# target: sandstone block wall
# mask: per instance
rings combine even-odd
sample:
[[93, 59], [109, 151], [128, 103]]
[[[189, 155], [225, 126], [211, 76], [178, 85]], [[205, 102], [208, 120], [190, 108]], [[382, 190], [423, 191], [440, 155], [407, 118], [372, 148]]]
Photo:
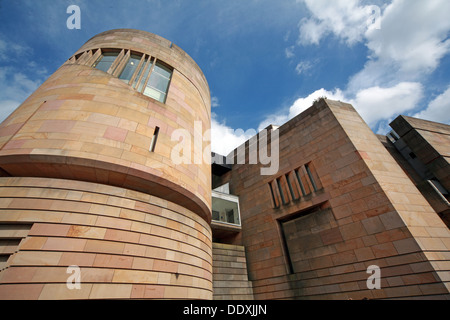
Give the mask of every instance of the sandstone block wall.
[[[193, 137], [198, 134], [202, 137], [210, 129], [210, 99], [208, 85], [200, 69], [188, 55], [169, 41], [147, 32], [125, 29], [106, 31], [94, 37], [69, 59], [0, 125], [0, 299], [86, 299], [117, 298], [212, 299], [211, 198], [211, 169], [207, 162], [174, 163], [171, 151], [180, 142], [171, 140], [172, 133], [179, 129]], [[105, 50], [115, 49], [134, 54], [146, 55], [165, 64], [173, 72], [164, 103], [144, 95], [115, 74], [96, 69], [93, 64]], [[66, 285], [67, 267], [72, 265], [81, 268], [81, 290], [72, 290]], [[189, 156], [194, 160], [203, 150], [191, 149]]]
[[[279, 128], [280, 170], [275, 176], [261, 176], [259, 165], [235, 165], [229, 176], [231, 192], [240, 196], [242, 233], [235, 243], [246, 247], [249, 275], [256, 299], [341, 299], [448, 298], [450, 261], [450, 232], [414, 185], [351, 105], [322, 99], [300, 115]], [[371, 291], [367, 286], [367, 267], [377, 265], [381, 271], [381, 289]]]
[[213, 299], [218, 300], [253, 300], [253, 295], [252, 284], [248, 279], [248, 275], [246, 261], [245, 248], [242, 246], [213, 243]]

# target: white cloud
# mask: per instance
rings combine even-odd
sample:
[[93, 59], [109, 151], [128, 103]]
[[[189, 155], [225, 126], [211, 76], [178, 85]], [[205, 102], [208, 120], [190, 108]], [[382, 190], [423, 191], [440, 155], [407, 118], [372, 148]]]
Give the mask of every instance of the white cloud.
[[313, 64], [309, 61], [302, 61], [298, 63], [295, 69], [298, 75], [302, 75], [301, 74], [306, 72], [313, 67]]
[[[416, 109], [423, 98], [425, 89], [421, 83], [425, 81], [426, 77], [438, 67], [442, 58], [450, 52], [450, 40], [448, 36], [450, 29], [450, 20], [447, 15], [450, 10], [450, 0], [393, 0], [379, 7], [367, 5], [368, 1], [358, 0], [297, 0], [303, 2], [310, 11], [310, 17], [302, 19], [299, 23], [299, 34], [297, 45], [319, 45], [323, 38], [331, 34], [340, 39], [349, 46], [359, 42], [365, 44], [368, 50], [368, 56], [364, 68], [349, 78], [349, 82], [333, 92], [341, 100], [351, 103], [373, 129], [383, 130], [386, 126], [386, 121], [400, 114], [404, 114]], [[446, 103], [450, 97], [450, 86], [449, 89], [429, 104], [427, 109], [421, 112], [417, 112], [415, 116], [426, 117], [440, 121], [449, 121], [450, 103]], [[264, 123], [277, 120], [279, 125], [287, 121], [304, 109], [311, 105], [311, 97], [317, 97], [317, 91], [303, 99], [298, 99], [287, 111], [267, 117]], [[301, 62], [296, 68], [298, 74], [308, 70], [308, 64]], [[371, 24], [370, 17], [376, 17], [379, 28], [374, 28]], [[373, 8], [378, 8], [379, 16], [374, 16], [372, 12]], [[320, 89], [327, 93], [320, 93], [334, 99], [326, 90]], [[298, 108], [299, 103], [304, 106]]]
[[[384, 88], [376, 86], [362, 90], [353, 98], [347, 95], [339, 89], [331, 91], [322, 88], [317, 90], [305, 97], [301, 97], [294, 101], [290, 107], [267, 116], [258, 126], [258, 132], [270, 125], [282, 125], [299, 114], [311, 107], [316, 99], [323, 97], [333, 100], [343, 101], [352, 104], [369, 126], [374, 127], [378, 124], [378, 133], [386, 133], [387, 123], [399, 114], [404, 114], [416, 108], [423, 95], [423, 89], [421, 83], [411, 82], [402, 82], [395, 86]], [[213, 114], [212, 125], [212, 151], [225, 155], [253, 136], [257, 132], [252, 130], [245, 132], [242, 130], [235, 130], [225, 124], [218, 121]], [[440, 98], [436, 99], [436, 103], [429, 106], [433, 108], [431, 111], [435, 110], [435, 105], [442, 105], [442, 101], [446, 99], [450, 102], [450, 88]], [[448, 103], [439, 108], [439, 111], [450, 110]]]
[[33, 80], [23, 74], [12, 68], [4, 68], [0, 68], [0, 86], [2, 89], [0, 92], [0, 123], [11, 113], [33, 92], [37, 89], [41, 82], [40, 80]]
[[[5, 62], [13, 60], [16, 56], [22, 56], [28, 53], [31, 49], [31, 48], [20, 45], [20, 44], [8, 42], [0, 38], [0, 61]], [[4, 38], [3, 34], [1, 37]]]
[[286, 47], [285, 52], [286, 58], [290, 59], [291, 58], [295, 56], [294, 51], [295, 46], [291, 46], [287, 48]]
[[312, 18], [305, 18], [300, 21], [299, 26], [300, 33], [298, 43], [303, 45], [314, 44], [319, 44], [321, 39], [325, 36], [331, 33], [342, 39], [347, 43], [351, 45], [362, 40], [368, 25], [368, 21], [372, 14], [370, 10], [371, 6], [359, 6], [359, 0], [303, 0], [306, 5], [312, 14]]
[[234, 129], [226, 125], [225, 122], [218, 122], [217, 117], [213, 112], [211, 123], [211, 151], [223, 155], [227, 155], [236, 148], [249, 139], [257, 133], [256, 131], [250, 129], [245, 131], [242, 129]]
[[303, 98], [298, 98], [288, 109], [267, 116], [260, 124], [258, 130], [261, 130], [271, 124], [278, 125], [282, 125], [313, 105], [313, 101], [321, 97], [326, 97], [331, 100], [336, 100], [346, 102], [352, 104], [369, 126], [374, 127], [379, 121], [392, 118], [397, 115], [405, 113], [416, 108], [423, 95], [423, 89], [420, 83], [412, 83], [404, 82], [392, 87], [385, 88], [377, 87], [373, 87], [362, 90], [353, 98], [347, 95], [338, 88], [333, 91], [329, 91], [322, 88]]
[[[33, 49], [9, 40], [1, 35], [3, 39], [0, 39], [0, 60], [9, 66], [0, 66], [0, 123], [21, 104], [40, 84], [47, 76], [48, 72], [46, 68], [28, 58]], [[29, 74], [25, 74], [22, 70], [26, 70]]]
[[395, 86], [386, 88], [382, 88], [377, 86], [365, 89], [358, 92], [355, 99], [348, 99], [360, 114], [363, 119], [372, 127], [380, 120], [391, 118], [396, 115], [401, 114], [414, 109], [422, 98], [423, 96], [423, 89], [421, 83], [409, 82], [403, 82]]
[[219, 99], [219, 98], [214, 96], [212, 97], [211, 98], [211, 107], [214, 108], [218, 107], [220, 106]]
[[260, 124], [258, 128], [258, 132], [263, 129], [272, 124], [275, 125], [282, 125], [302, 112], [311, 107], [314, 101], [315, 100], [321, 97], [326, 97], [332, 100], [345, 100], [343, 95], [341, 91], [337, 88], [334, 92], [328, 91], [322, 88], [322, 89], [317, 90], [304, 98], [299, 98], [285, 111], [278, 112], [270, 115], [265, 118]]
[[450, 85], [446, 91], [437, 97], [432, 101], [431, 101], [426, 109], [412, 116], [419, 118], [432, 121], [449, 124], [450, 126]]
[[434, 0], [430, 1], [414, 0], [395, 0], [386, 7], [380, 19], [381, 26], [379, 30], [369, 29], [364, 33], [366, 46], [369, 50], [370, 57], [364, 68], [352, 77], [348, 85], [348, 90], [354, 93], [362, 89], [373, 86], [391, 86], [403, 81], [419, 81], [435, 70], [444, 56], [450, 52], [450, 40], [446, 38], [450, 28], [450, 20], [447, 13], [450, 12], [450, 2], [446, 0]]
[[[435, 70], [444, 56], [450, 52], [450, 40], [448, 36], [450, 29], [450, 20], [447, 15], [450, 10], [450, 0], [393, 0], [382, 7], [364, 5], [362, 0], [302, 0], [312, 15], [308, 18], [303, 18], [299, 24], [299, 36], [297, 44], [305, 45], [318, 44], [325, 36], [332, 34], [349, 45], [359, 42], [363, 43], [367, 46], [369, 55], [365, 67], [351, 78], [346, 89], [355, 95], [359, 90], [376, 86], [394, 86], [401, 82], [419, 81]], [[374, 28], [370, 18], [375, 18], [380, 28]], [[377, 16], [372, 13], [372, 8], [378, 8]]]
[[446, 0], [432, 0], [428, 1], [416, 0], [394, 0], [386, 9], [381, 18], [381, 26], [380, 30], [370, 30], [366, 31], [367, 45], [371, 51], [373, 56], [381, 60], [389, 60], [397, 62], [400, 66], [401, 71], [406, 72], [421, 72], [435, 69], [443, 55], [444, 55], [450, 50], [450, 40], [445, 41], [450, 28], [450, 19], [448, 19], [448, 12], [450, 12], [450, 2]]

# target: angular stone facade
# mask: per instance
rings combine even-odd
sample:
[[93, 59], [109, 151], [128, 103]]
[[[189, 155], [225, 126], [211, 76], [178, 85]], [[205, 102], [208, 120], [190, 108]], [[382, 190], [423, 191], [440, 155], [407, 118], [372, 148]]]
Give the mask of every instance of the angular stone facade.
[[[275, 176], [260, 176], [260, 165], [234, 164], [231, 172], [223, 175], [217, 186], [228, 181], [231, 194], [239, 195], [243, 231], [234, 237], [227, 239], [228, 243], [243, 245], [246, 249], [248, 269], [255, 299], [334, 299], [449, 298], [450, 231], [409, 178], [350, 104], [321, 99], [307, 110], [279, 128], [280, 170]], [[377, 266], [381, 272], [381, 289], [369, 290], [367, 283], [369, 266]]]

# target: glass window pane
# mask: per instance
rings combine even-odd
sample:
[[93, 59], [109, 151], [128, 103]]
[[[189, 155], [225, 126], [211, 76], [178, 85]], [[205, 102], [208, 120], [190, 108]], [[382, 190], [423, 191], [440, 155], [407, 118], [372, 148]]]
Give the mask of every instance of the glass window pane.
[[134, 78], [133, 87], [135, 87], [147, 63], [148, 59], [148, 56], [143, 62], [141, 67], [138, 72], [135, 79]]
[[150, 78], [148, 83], [148, 87], [149, 86], [158, 90], [165, 93], [167, 90], [169, 83], [170, 80], [155, 73], [153, 73]]
[[239, 212], [239, 208], [237, 200], [231, 200], [220, 198], [212, 194], [212, 210], [214, 214], [213, 220], [218, 221], [225, 222], [240, 225]]
[[153, 71], [150, 76], [147, 86], [144, 91], [144, 94], [153, 98], [163, 103], [167, 94], [168, 88], [170, 82], [170, 78], [172, 73], [170, 69], [156, 62], [156, 64]]
[[170, 79], [172, 73], [170, 69], [158, 63], [155, 66], [155, 70], [153, 71], [159, 74], [168, 79]]
[[142, 90], [148, 75], [153, 63], [153, 58], [150, 63], [146, 69], [143, 76], [138, 88], [138, 91], [141, 92], [142, 92]]
[[94, 67], [105, 72], [107, 72], [117, 57], [118, 56], [118, 52], [105, 52], [107, 53], [103, 53], [103, 54], [99, 60], [95, 63], [93, 67]]
[[146, 87], [143, 93], [143, 94], [148, 96], [152, 98], [161, 102], [164, 102], [165, 98], [165, 94], [154, 89], [149, 87]]
[[128, 82], [131, 78], [135, 71], [141, 59], [141, 56], [135, 55], [131, 55], [131, 56], [126, 65], [124, 69], [119, 77], [119, 79], [124, 80], [122, 81]]

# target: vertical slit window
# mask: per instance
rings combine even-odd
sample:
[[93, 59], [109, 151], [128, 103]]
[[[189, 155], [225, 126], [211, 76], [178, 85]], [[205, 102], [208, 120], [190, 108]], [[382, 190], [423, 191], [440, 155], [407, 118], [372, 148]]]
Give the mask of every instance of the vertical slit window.
[[295, 170], [295, 174], [301, 190], [303, 196], [307, 195], [306, 194], [306, 192], [300, 176], [298, 170]]
[[106, 52], [94, 63], [93, 67], [103, 71], [106, 72], [107, 72], [116, 59], [118, 55], [118, 52]]
[[154, 67], [153, 71], [151, 74], [146, 87], [143, 93], [148, 96], [163, 103], [165, 102], [166, 97], [169, 85], [171, 79], [172, 71], [160, 63], [157, 62]]
[[131, 79], [137, 68], [142, 56], [136, 55], [131, 55], [124, 68], [119, 78], [120, 79], [125, 82], [128, 83]]
[[283, 192], [283, 190], [280, 179], [279, 177], [277, 180], [276, 178], [276, 181], [279, 191], [283, 204], [287, 204], [287, 202], [285, 196]]
[[156, 127], [154, 132], [150, 146], [150, 152], [154, 152], [155, 150], [157, 139], [158, 139], [159, 131], [160, 128], [158, 127]]
[[269, 188], [270, 190], [273, 203], [273, 205], [275, 208], [278, 207], [277, 201], [276, 200], [274, 191], [272, 185], [272, 183], [267, 184], [269, 185]]
[[297, 198], [294, 191], [293, 187], [289, 178], [289, 175], [285, 175], [288, 187], [293, 200], [296, 200]]
[[314, 191], [317, 191], [318, 189], [312, 174], [310, 169], [308, 165], [309, 164], [305, 164], [305, 168], [311, 183], [313, 187]]

